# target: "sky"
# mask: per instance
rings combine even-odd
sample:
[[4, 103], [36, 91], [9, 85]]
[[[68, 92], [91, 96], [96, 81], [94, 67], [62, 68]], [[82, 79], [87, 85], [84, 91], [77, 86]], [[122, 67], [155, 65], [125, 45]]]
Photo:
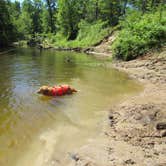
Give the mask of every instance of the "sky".
[[24, 0], [11, 0], [11, 2], [16, 2], [14, 1], [22, 2]]

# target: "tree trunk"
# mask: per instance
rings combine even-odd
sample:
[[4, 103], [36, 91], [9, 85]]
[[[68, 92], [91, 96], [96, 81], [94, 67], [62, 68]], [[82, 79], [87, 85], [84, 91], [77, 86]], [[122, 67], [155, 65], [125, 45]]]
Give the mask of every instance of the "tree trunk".
[[95, 19], [97, 20], [98, 19], [99, 11], [98, 0], [97, 0], [95, 4]]
[[112, 21], [113, 13], [112, 15], [113, 5], [111, 1], [109, 4], [109, 8], [110, 12], [109, 15], [110, 19], [109, 17], [110, 23], [111, 26], [112, 24], [113, 19]]
[[146, 11], [147, 4], [147, 0], [142, 0], [142, 13], [144, 14]]
[[151, 0], [151, 7], [153, 8], [155, 4], [155, 0]]
[[123, 11], [122, 15], [125, 15], [126, 11], [126, 7], [127, 7], [128, 0], [125, 0], [124, 3], [122, 13]]

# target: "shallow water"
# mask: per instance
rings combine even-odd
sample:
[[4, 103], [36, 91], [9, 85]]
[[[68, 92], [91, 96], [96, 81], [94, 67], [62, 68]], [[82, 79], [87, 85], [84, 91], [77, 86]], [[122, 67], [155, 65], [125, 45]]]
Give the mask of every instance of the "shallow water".
[[[31, 49], [19, 49], [5, 55], [0, 55], [0, 127], [0, 165], [3, 166], [22, 166], [29, 165], [33, 166], [46, 165], [58, 165], [62, 159], [65, 160], [77, 148], [85, 144], [90, 140], [94, 138], [100, 133], [101, 129], [102, 118], [110, 106], [125, 96], [139, 91], [140, 87], [137, 83], [129, 79], [126, 74], [120, 72], [113, 69], [107, 68], [107, 60], [98, 60], [97, 58], [83, 54], [68, 52], [56, 52], [51, 50], [39, 52], [39, 50]], [[80, 91], [75, 94], [56, 98], [41, 96], [36, 94], [36, 90], [42, 85], [54, 85], [57, 84], [68, 84]]]

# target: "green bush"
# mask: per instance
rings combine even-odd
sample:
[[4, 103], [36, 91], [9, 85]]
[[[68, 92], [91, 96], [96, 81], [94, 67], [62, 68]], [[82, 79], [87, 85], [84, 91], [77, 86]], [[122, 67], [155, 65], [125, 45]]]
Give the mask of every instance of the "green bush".
[[[121, 22], [121, 26], [122, 30], [120, 31], [118, 36], [112, 46], [113, 52], [114, 57], [119, 58], [117, 59], [129, 60], [133, 59], [142, 54], [146, 53], [149, 49], [157, 47], [161, 47], [164, 42], [165, 44], [166, 38], [166, 18], [164, 17], [160, 18], [160, 16], [159, 12], [151, 13], [143, 15], [139, 13], [134, 12], [133, 14], [130, 13], [125, 20]], [[165, 12], [163, 15], [166, 14]]]

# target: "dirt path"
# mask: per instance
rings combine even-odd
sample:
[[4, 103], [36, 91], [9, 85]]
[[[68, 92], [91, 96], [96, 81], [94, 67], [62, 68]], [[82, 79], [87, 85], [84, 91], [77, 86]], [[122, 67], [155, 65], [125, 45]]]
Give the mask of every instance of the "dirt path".
[[97, 138], [77, 151], [72, 159], [73, 159], [69, 165], [74, 166], [123, 166], [127, 165], [148, 166], [166, 166], [166, 130], [157, 130], [155, 125], [161, 122], [166, 122], [166, 51], [163, 51], [162, 53], [151, 56], [147, 56], [144, 58], [135, 60], [128, 62], [118, 62], [114, 63], [114, 67], [120, 70], [127, 72], [132, 79], [136, 79], [144, 84], [144, 89], [141, 93], [137, 95], [132, 97], [121, 103], [112, 107], [109, 112], [109, 116], [104, 120], [103, 125], [103, 133]]
[[95, 46], [90, 48], [90, 50], [86, 51], [86, 53], [91, 54], [103, 56], [110, 56], [112, 55], [111, 46], [111, 45], [115, 39], [117, 34], [118, 33], [114, 32], [112, 34], [104, 38], [101, 42], [102, 43], [100, 43]]

